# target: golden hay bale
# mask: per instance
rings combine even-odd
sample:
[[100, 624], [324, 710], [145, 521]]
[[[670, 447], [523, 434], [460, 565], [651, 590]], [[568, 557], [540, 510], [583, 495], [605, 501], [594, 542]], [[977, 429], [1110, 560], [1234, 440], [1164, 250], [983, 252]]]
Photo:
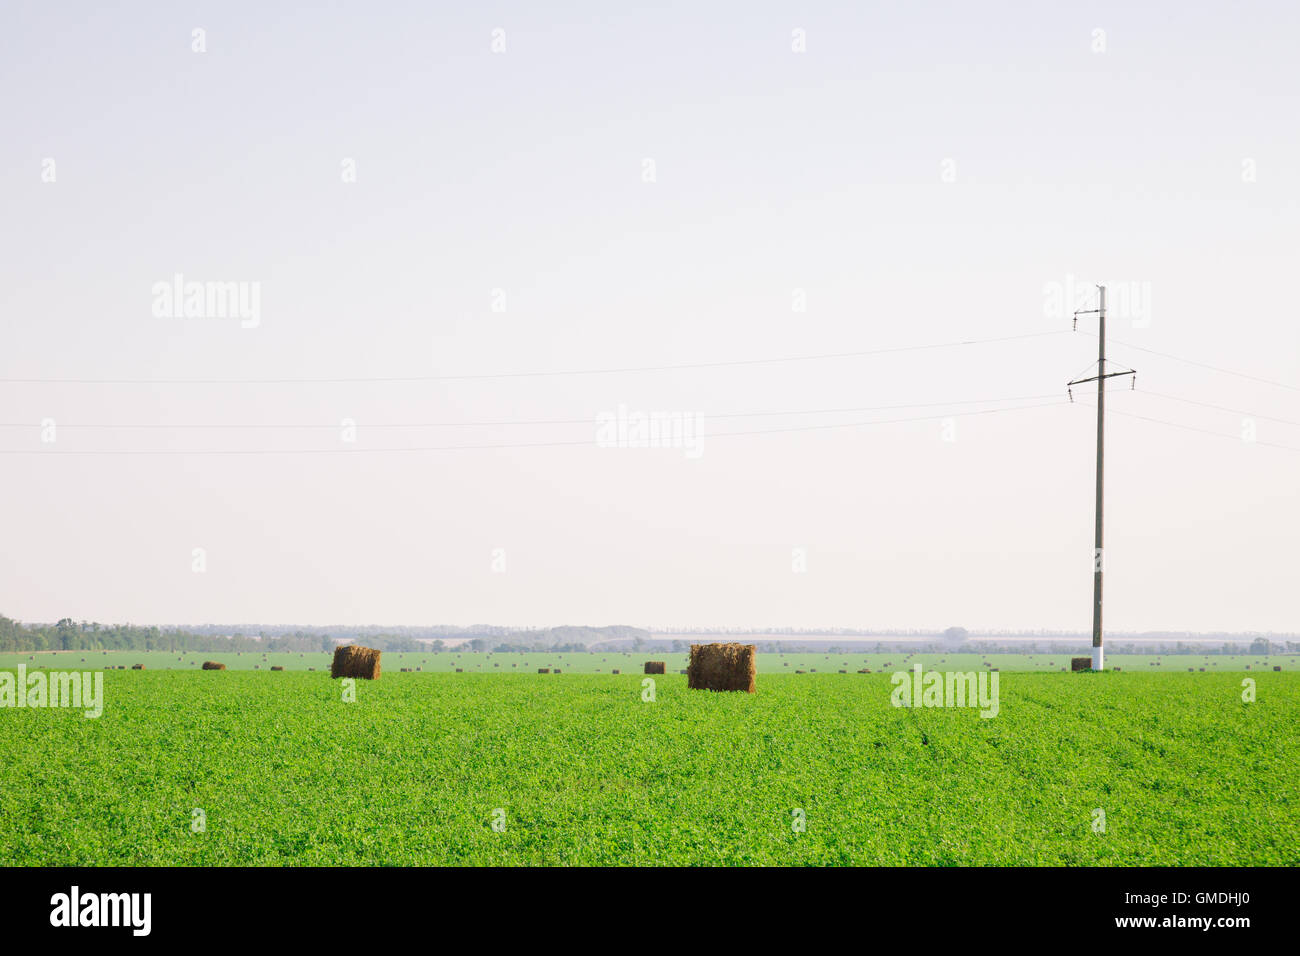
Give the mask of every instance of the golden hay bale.
[[348, 678], [377, 679], [381, 676], [380, 650], [353, 645], [344, 645], [335, 649], [331, 670], [331, 678]]
[[202, 665], [202, 669], [207, 670], [225, 670], [227, 666], [223, 663], [212, 661], [205, 661]]
[[754, 694], [756, 671], [756, 646], [751, 644], [730, 643], [692, 644], [687, 672], [689, 688], [719, 691], [743, 691]]
[[664, 661], [646, 661], [644, 667], [644, 674], [665, 674], [667, 669]]
[[272, 665], [270, 668], [271, 671], [284, 671], [284, 667], [281, 665]]

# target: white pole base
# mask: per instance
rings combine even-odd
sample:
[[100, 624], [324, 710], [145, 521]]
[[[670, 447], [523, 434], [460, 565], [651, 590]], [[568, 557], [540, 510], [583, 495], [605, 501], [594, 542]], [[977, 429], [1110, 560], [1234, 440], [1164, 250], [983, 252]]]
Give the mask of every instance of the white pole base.
[[1104, 649], [1100, 646], [1096, 646], [1092, 648], [1092, 669], [1095, 671], [1100, 671], [1104, 669]]

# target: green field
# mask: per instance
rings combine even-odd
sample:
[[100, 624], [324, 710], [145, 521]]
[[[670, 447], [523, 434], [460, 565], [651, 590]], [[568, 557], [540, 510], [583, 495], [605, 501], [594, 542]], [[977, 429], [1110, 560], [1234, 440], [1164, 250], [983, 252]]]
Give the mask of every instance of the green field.
[[[88, 720], [75, 710], [0, 708], [0, 865], [467, 864], [1147, 864], [1300, 865], [1300, 678], [1293, 673], [1253, 672], [1258, 699], [1242, 702], [1242, 673], [1000, 673], [1000, 713], [982, 720], [974, 709], [893, 708], [889, 674], [792, 674], [764, 659], [755, 695], [689, 691], [677, 673], [656, 678], [656, 700], [642, 701], [642, 674], [398, 673], [400, 655], [385, 655], [382, 679], [356, 682], [355, 703], [324, 672], [184, 671], [104, 672], [104, 715]], [[617, 654], [525, 657], [540, 667], [588, 657], [609, 668]], [[73, 668], [92, 653], [59, 654], [59, 666]], [[1097, 809], [1105, 811], [1106, 832], [1093, 832]], [[196, 809], [206, 814], [203, 833], [191, 829]], [[452, 657], [427, 655], [430, 669]]]

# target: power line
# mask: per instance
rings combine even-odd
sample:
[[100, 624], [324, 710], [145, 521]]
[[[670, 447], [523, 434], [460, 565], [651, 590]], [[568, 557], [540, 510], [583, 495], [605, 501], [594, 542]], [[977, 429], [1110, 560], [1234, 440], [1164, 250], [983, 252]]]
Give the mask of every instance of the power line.
[[[1256, 440], [1247, 442], [1242, 440], [1241, 436], [1212, 430], [1128, 412], [1111, 409], [1114, 414], [1180, 429], [1232, 440], [1241, 444], [1260, 445], [1293, 451], [1300, 451], [1300, 446], [1292, 446], [1279, 443]], [[1086, 407], [1095, 407], [1086, 402], [1077, 402]]]
[[[196, 455], [203, 456], [220, 455], [351, 454], [397, 452], [401, 453], [472, 450], [496, 450], [540, 447], [595, 446], [593, 439], [563, 441], [493, 444], [367, 448], [265, 449], [193, 450], [142, 450], [138, 449], [108, 450], [0, 449], [0, 455], [80, 455], [99, 456]], [[701, 440], [744, 436], [858, 427], [945, 419], [954, 416], [940, 414], [934, 415], [843, 423], [832, 423], [704, 434], [698, 436]], [[965, 412], [965, 416], [984, 415], [1069, 404], [1059, 399], [1055, 401]]]
[[[741, 418], [828, 414], [987, 404], [1055, 398], [1055, 394], [1044, 394], [953, 401], [810, 409], [694, 414], [695, 418], [712, 420]], [[310, 423], [288, 424], [260, 423], [94, 423], [88, 424], [58, 423], [58, 429], [97, 430], [300, 430], [313, 429], [336, 430], [341, 426], [337, 423]], [[358, 423], [358, 427], [368, 429], [389, 429], [455, 427], [485, 427], [559, 425], [591, 425], [596, 419], [596, 415], [579, 419], [539, 419], [525, 420]], [[25, 422], [0, 422], [0, 428], [21, 428], [38, 429], [42, 427], [39, 423]]]
[[988, 338], [822, 354], [711, 362], [630, 367], [532, 371], [473, 374], [373, 377], [365, 376], [322, 378], [218, 379], [121, 379], [8, 377], [0, 378], [0, 384], [151, 385], [269, 385], [292, 384], [362, 384], [480, 380], [634, 373], [736, 367], [860, 357], [995, 343], [1063, 334], [1064, 330], [1046, 331]]
[[1154, 392], [1142, 388], [1143, 393], [1156, 397], [1240, 415], [1293, 426], [1300, 426], [1300, 421], [1285, 419], [1245, 410], [1238, 409], [1181, 397]]
[[[1111, 338], [1107, 341], [1122, 347], [1133, 349], [1184, 363], [1193, 366], [1273, 386], [1295, 391], [1300, 391], [1300, 385], [1291, 384], [1217, 366], [1121, 341]], [[1091, 335], [1095, 333], [1083, 333]]]

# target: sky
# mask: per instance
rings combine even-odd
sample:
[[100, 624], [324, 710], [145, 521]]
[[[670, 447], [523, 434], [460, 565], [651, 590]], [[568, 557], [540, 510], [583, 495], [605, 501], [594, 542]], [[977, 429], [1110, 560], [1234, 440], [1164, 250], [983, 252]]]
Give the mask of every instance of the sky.
[[[1300, 71], [1295, 4], [725, 3], [614, 10], [601, 3], [369, 4], [136, 3], [127, 7], [6, 2], [0, 19], [0, 614], [28, 621], [592, 625], [1089, 630], [1092, 604], [1095, 385], [1065, 386], [1095, 373], [1096, 338], [1095, 285], [1108, 287], [1108, 371], [1138, 370], [1110, 381], [1106, 435], [1106, 626], [1113, 630], [1300, 631], [1300, 332], [1293, 286], [1300, 243]], [[677, 425], [660, 448], [617, 426], [653, 416]]]

